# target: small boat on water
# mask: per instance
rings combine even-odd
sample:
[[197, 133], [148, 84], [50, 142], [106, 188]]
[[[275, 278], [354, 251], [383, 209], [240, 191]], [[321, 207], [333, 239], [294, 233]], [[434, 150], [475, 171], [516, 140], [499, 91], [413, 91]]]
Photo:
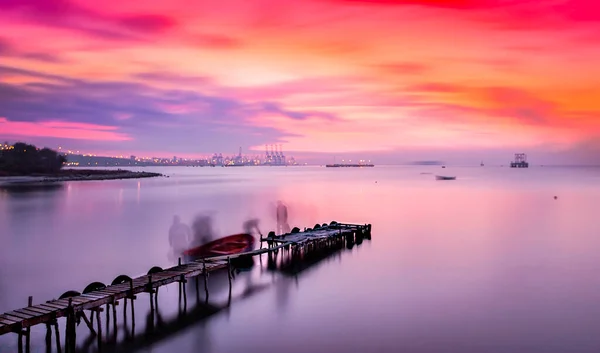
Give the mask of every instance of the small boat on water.
[[254, 236], [249, 234], [241, 233], [228, 236], [215, 240], [203, 245], [189, 249], [183, 252], [183, 255], [188, 259], [200, 259], [213, 256], [232, 255], [241, 253], [253, 250], [255, 242]]
[[456, 180], [456, 177], [454, 176], [442, 176], [436, 175], [436, 180]]

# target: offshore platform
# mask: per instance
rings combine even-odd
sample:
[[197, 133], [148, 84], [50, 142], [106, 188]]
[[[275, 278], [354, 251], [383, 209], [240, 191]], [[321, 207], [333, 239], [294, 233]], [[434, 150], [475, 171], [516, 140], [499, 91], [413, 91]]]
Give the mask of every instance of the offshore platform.
[[529, 167], [529, 163], [527, 161], [527, 155], [524, 153], [516, 153], [515, 155], [515, 159], [510, 165], [511, 168], [527, 168]]

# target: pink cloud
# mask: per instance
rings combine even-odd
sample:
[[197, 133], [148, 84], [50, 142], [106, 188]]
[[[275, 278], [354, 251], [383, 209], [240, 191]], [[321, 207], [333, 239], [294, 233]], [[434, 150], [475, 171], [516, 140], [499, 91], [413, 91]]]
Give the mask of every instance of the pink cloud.
[[378, 65], [377, 67], [381, 68], [384, 72], [393, 74], [408, 75], [421, 75], [426, 73], [430, 71], [431, 67], [427, 65], [422, 63], [410, 62], [397, 62], [399, 63], [394, 63]]
[[65, 122], [54, 121], [42, 122], [29, 122], [11, 121], [4, 117], [0, 117], [0, 136], [46, 137], [87, 140], [114, 141], [124, 141], [133, 140], [130, 136], [116, 131], [117, 127], [83, 123]]
[[455, 84], [441, 83], [422, 83], [407, 87], [407, 91], [412, 92], [440, 93], [455, 93], [461, 91], [462, 87]]
[[117, 21], [125, 27], [138, 31], [151, 32], [161, 32], [171, 28], [175, 27], [177, 23], [175, 19], [166, 16], [154, 14], [138, 14], [140, 15], [127, 16], [122, 18]]
[[218, 49], [226, 49], [237, 48], [242, 46], [242, 42], [239, 40], [230, 36], [225, 35], [211, 34], [192, 34], [191, 37], [191, 44], [194, 44], [203, 47]]

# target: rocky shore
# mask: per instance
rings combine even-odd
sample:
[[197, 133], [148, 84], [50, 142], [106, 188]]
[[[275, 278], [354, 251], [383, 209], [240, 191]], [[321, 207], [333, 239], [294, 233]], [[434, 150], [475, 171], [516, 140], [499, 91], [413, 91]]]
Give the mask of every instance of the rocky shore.
[[96, 180], [110, 180], [121, 179], [144, 178], [164, 176], [164, 174], [148, 172], [134, 172], [126, 170], [87, 170], [67, 169], [51, 175], [38, 175], [16, 176], [4, 176], [0, 177], [0, 185], [6, 186], [13, 185], [18, 185], [44, 183], [51, 183], [67, 181]]

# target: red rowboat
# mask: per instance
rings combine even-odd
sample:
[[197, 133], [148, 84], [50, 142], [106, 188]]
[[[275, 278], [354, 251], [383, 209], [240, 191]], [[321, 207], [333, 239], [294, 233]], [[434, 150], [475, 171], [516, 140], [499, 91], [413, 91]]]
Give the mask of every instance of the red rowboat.
[[232, 255], [253, 250], [255, 241], [254, 237], [250, 234], [240, 233], [221, 238], [197, 247], [189, 249], [183, 252], [183, 255], [192, 258], [201, 258], [226, 255]]

